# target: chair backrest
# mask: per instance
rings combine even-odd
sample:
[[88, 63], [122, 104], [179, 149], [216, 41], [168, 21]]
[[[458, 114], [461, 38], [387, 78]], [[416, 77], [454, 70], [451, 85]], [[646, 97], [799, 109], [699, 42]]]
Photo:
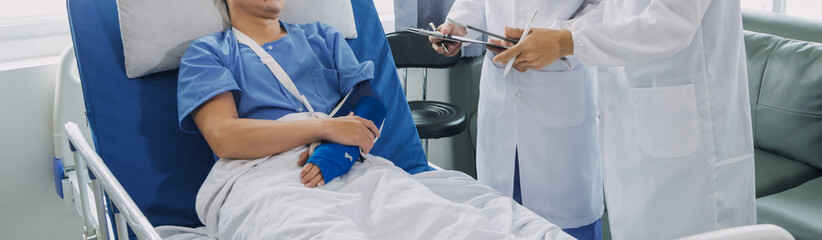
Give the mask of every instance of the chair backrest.
[[742, 12], [743, 24], [743, 29], [750, 31], [770, 34], [786, 38], [822, 43], [822, 22], [818, 21], [769, 12], [759, 11], [747, 10]]
[[[126, 190], [148, 218], [153, 225], [201, 226], [194, 209], [196, 193], [214, 162], [213, 154], [201, 135], [184, 133], [178, 129], [176, 115], [177, 70], [166, 71], [138, 78], [128, 78], [125, 73], [122, 42], [120, 33], [116, 0], [68, 0], [68, 13], [85, 100], [87, 115], [97, 151]], [[372, 0], [352, 0], [359, 37], [348, 41], [360, 61], [372, 61], [376, 64], [374, 86], [381, 94], [390, 112], [382, 129], [386, 132], [373, 147], [372, 153], [390, 159], [398, 166], [412, 174], [433, 169], [428, 166], [406, 102], [386, 39]]]
[[788, 27], [792, 21], [797, 21], [793, 25], [822, 30], [822, 23], [783, 16], [757, 15], [747, 13], [743, 15], [745, 28], [782, 33], [790, 36], [785, 37], [756, 32], [746, 31], [745, 37], [750, 98], [755, 146], [762, 150], [822, 169], [822, 148], [818, 147], [822, 142], [822, 69], [816, 66], [822, 66], [822, 43], [791, 39], [804, 37], [798, 32], [793, 32]]
[[394, 32], [388, 34], [387, 38], [390, 45], [397, 68], [447, 68], [456, 65], [460, 58], [459, 54], [452, 57], [446, 57], [434, 51], [428, 37], [408, 32]]

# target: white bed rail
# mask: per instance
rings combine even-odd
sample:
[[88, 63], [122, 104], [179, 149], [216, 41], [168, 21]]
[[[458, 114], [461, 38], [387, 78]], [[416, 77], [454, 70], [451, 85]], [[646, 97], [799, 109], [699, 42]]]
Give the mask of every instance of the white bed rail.
[[761, 224], [757, 225], [751, 225], [731, 228], [718, 230], [686, 237], [677, 239], [678, 240], [794, 240], [794, 237], [785, 229], [775, 225], [769, 224]]
[[[78, 126], [72, 122], [67, 122], [64, 127], [75, 161], [75, 167], [73, 171], [76, 172], [79, 194], [80, 202], [82, 210], [78, 209], [84, 220], [85, 226], [84, 239], [110, 239], [113, 227], [117, 227], [117, 239], [128, 239], [128, 232], [125, 221], [139, 239], [162, 239], [121, 185], [107, 167], [100, 157], [92, 148], [85, 139]], [[120, 212], [115, 214], [115, 225], [110, 224], [108, 216], [109, 199], [117, 208]], [[93, 176], [89, 176], [89, 169]]]

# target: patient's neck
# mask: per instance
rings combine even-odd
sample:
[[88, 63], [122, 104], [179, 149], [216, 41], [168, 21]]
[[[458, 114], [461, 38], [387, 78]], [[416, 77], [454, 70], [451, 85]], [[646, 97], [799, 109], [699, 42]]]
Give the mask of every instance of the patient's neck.
[[270, 19], [261, 18], [250, 16], [232, 16], [230, 20], [233, 27], [237, 28], [257, 43], [261, 45], [273, 41], [277, 40], [287, 35], [285, 28], [281, 27], [278, 18]]

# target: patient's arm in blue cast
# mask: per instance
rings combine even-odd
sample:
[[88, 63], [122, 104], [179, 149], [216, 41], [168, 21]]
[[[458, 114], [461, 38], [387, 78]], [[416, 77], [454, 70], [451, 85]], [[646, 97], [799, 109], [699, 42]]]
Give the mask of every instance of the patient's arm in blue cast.
[[[318, 166], [323, 181], [326, 183], [348, 172], [354, 163], [360, 156], [360, 147], [352, 145], [348, 145], [337, 143], [323, 143], [317, 147], [307, 162]], [[370, 84], [370, 81], [363, 81], [355, 86], [347, 99], [342, 104], [337, 116], [345, 114], [349, 116], [352, 111], [354, 115], [361, 117], [373, 123], [378, 128], [380, 128], [386, 116], [386, 109], [379, 95]], [[300, 175], [304, 183], [312, 178], [311, 168], [304, 168]], [[362, 151], [366, 153], [369, 151]]]
[[233, 93], [229, 91], [220, 94], [208, 100], [191, 113], [195, 123], [216, 155], [222, 158], [233, 159], [251, 159], [276, 154], [317, 141], [325, 141], [357, 146], [369, 151], [373, 144], [373, 138], [378, 135], [378, 128], [370, 121], [354, 116], [323, 119], [311, 119], [292, 121], [280, 121], [240, 118], [238, 116]]

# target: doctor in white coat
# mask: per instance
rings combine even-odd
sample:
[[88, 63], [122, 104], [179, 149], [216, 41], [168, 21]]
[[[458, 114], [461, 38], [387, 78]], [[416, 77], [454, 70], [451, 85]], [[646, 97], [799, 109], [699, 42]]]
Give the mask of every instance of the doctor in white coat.
[[[745, 57], [739, 0], [614, 0], [601, 3], [599, 8], [578, 19], [557, 23], [552, 29], [534, 29], [514, 47], [498, 55], [494, 60], [503, 65], [517, 55], [515, 63], [520, 69], [539, 69], [563, 56], [572, 55], [588, 66], [598, 66], [600, 101], [603, 130], [604, 181], [612, 233], [615, 239], [670, 239], [712, 230], [756, 223], [753, 145]], [[511, 35], [519, 38], [521, 30]]]
[[[488, 50], [482, 70], [478, 111], [477, 156], [477, 168], [478, 180], [515, 199], [531, 210], [562, 228], [575, 237], [583, 239], [601, 239], [601, 224], [599, 220], [603, 213], [603, 204], [598, 133], [598, 115], [594, 81], [579, 62], [570, 57], [571, 67], [556, 63], [537, 70], [524, 72], [513, 71], [503, 77], [504, 65], [495, 64], [491, 59], [497, 54]], [[505, 26], [526, 27], [535, 9], [540, 10], [531, 25], [535, 27], [547, 27], [554, 22], [571, 18], [591, 1], [579, 0], [457, 0], [452, 7], [448, 17], [466, 24], [502, 34]], [[440, 54], [455, 55], [459, 50], [459, 43], [448, 43], [449, 53], [439, 44], [440, 40], [431, 38], [432, 45]], [[466, 29], [446, 22], [440, 27], [440, 31], [457, 35], [466, 35]], [[480, 34], [469, 30], [467, 37], [477, 38]]]

